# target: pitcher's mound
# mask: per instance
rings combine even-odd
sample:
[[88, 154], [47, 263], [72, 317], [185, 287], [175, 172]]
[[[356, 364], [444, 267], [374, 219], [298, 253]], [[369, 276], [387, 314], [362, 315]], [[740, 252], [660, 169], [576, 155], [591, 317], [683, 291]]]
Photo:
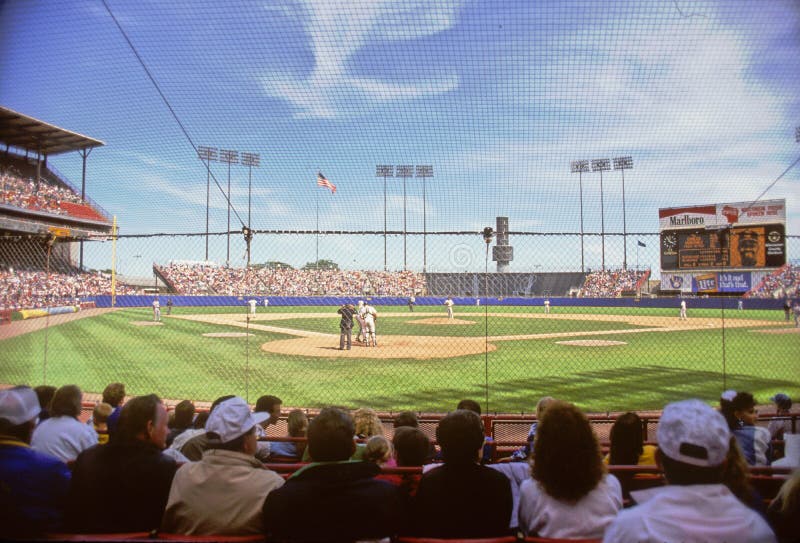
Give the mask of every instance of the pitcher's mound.
[[419, 359], [443, 359], [452, 357], [482, 353], [486, 350], [495, 352], [496, 346], [490, 343], [487, 345], [484, 337], [458, 338], [423, 336], [378, 336], [378, 347], [366, 347], [359, 343], [353, 343], [351, 350], [338, 350], [339, 336], [318, 336], [270, 341], [260, 346], [263, 351], [281, 354], [318, 357], [338, 357], [388, 359], [406, 358]]
[[160, 322], [152, 321], [131, 321], [131, 324], [135, 326], [159, 326], [163, 325], [163, 323], [159, 321]]
[[596, 347], [609, 346], [626, 345], [628, 342], [605, 340], [588, 339], [586, 340], [580, 340], [560, 341], [556, 342], [557, 344], [566, 345], [588, 347]]
[[409, 324], [436, 325], [468, 325], [475, 324], [475, 321], [464, 320], [460, 319], [436, 318], [427, 318], [423, 319], [408, 321]]
[[201, 334], [205, 337], [220, 338], [236, 338], [241, 337], [254, 336], [254, 334], [239, 332], [222, 332], [218, 333], [207, 333]]

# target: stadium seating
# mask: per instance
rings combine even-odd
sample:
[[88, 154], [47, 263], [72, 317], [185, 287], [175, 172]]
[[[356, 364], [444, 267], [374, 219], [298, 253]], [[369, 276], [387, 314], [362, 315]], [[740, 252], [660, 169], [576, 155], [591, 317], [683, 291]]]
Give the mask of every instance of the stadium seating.
[[800, 287], [800, 266], [787, 264], [764, 278], [759, 284], [754, 287], [743, 296], [746, 298], [781, 298], [786, 296], [791, 297], [798, 295]]
[[398, 272], [339, 270], [298, 270], [287, 268], [260, 268], [256, 269], [232, 268], [205, 263], [171, 263], [165, 266], [154, 265], [154, 272], [164, 280], [176, 294], [189, 295], [215, 294], [233, 296], [256, 295], [287, 296], [313, 296], [322, 295], [333, 296], [350, 295], [407, 296], [411, 293], [423, 292], [426, 288], [424, 275], [408, 271]]
[[629, 270], [614, 270], [596, 271], [589, 274], [580, 290], [579, 297], [618, 297], [624, 292], [632, 292], [637, 290], [641, 283], [649, 275], [649, 271]]

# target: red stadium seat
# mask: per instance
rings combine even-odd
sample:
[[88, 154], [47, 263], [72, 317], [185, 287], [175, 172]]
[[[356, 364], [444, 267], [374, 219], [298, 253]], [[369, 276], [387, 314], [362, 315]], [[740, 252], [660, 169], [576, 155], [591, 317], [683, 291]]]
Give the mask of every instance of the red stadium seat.
[[515, 543], [518, 541], [516, 537], [512, 536], [501, 536], [503, 537], [468, 539], [464, 538], [448, 539], [435, 538], [415, 537], [400, 537], [396, 539], [396, 543]]
[[223, 535], [189, 535], [162, 533], [158, 533], [156, 537], [151, 541], [167, 541], [174, 542], [197, 543], [217, 542], [222, 543], [243, 543], [264, 541], [265, 537], [263, 534], [258, 534], [241, 536]]
[[62, 541], [79, 541], [90, 542], [113, 541], [117, 542], [132, 541], [140, 541], [150, 539], [150, 532], [126, 532], [124, 533], [99, 533], [95, 534], [57, 533], [48, 534], [45, 540]]
[[525, 543], [593, 543], [601, 543], [602, 539], [572, 539], [550, 538], [546, 538], [534, 537], [530, 536], [526, 537], [522, 540]]

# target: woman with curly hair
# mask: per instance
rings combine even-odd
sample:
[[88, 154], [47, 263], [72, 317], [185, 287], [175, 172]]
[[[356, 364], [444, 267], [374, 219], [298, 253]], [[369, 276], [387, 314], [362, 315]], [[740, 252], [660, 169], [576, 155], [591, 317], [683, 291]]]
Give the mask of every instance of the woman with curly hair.
[[613, 475], [607, 474], [603, 463], [599, 444], [587, 418], [575, 405], [563, 402], [555, 402], [550, 404], [538, 427], [535, 437], [531, 472], [532, 478], [522, 484], [520, 491], [519, 524], [525, 534], [548, 538], [601, 539], [606, 528], [615, 518], [623, 503], [620, 483]]
[[376, 435], [383, 435], [383, 427], [379, 418], [374, 410], [367, 408], [359, 408], [353, 412], [352, 416], [354, 421], [356, 437], [360, 439], [367, 439]]

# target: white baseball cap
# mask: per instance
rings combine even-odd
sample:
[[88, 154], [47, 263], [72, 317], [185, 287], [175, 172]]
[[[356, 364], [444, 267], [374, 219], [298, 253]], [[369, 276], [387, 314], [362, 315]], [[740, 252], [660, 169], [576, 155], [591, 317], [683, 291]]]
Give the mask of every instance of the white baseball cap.
[[0, 419], [6, 419], [12, 426], [17, 426], [37, 418], [41, 410], [37, 395], [30, 387], [20, 386], [0, 391]]
[[233, 397], [218, 404], [211, 412], [205, 426], [206, 432], [218, 434], [221, 443], [227, 443], [247, 433], [257, 424], [264, 422], [270, 418], [269, 413], [265, 412], [251, 412], [250, 407], [242, 397]]
[[724, 417], [718, 412], [698, 399], [692, 399], [668, 404], [665, 408], [659, 422], [657, 433], [658, 448], [670, 459], [699, 467], [712, 467], [722, 464], [728, 452], [731, 434]]
[[725, 401], [732, 402], [735, 398], [737, 394], [737, 391], [733, 390], [726, 390], [721, 394], [720, 399]]

